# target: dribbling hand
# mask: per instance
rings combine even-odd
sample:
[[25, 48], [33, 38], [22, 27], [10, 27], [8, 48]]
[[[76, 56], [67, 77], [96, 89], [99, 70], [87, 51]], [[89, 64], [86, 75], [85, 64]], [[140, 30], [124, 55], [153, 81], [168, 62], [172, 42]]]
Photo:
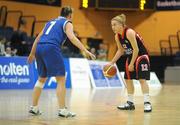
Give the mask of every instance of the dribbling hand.
[[106, 65], [109, 66], [114, 65], [114, 63], [112, 62], [110, 62]]

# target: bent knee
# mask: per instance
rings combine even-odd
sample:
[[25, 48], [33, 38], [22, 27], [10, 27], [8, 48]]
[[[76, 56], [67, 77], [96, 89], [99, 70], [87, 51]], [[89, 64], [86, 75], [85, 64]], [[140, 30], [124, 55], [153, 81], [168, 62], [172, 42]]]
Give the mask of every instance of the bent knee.
[[44, 88], [45, 83], [47, 79], [48, 78], [43, 78], [39, 77], [35, 84], [35, 87], [42, 88]]
[[35, 85], [35, 87], [42, 88], [44, 88], [45, 83], [41, 82], [38, 80], [37, 81]]
[[39, 77], [38, 80], [39, 82], [44, 83], [46, 82], [47, 78], [45, 77], [46, 78]]
[[65, 76], [57, 76], [56, 79], [57, 83], [64, 84], [65, 84], [65, 80], [66, 80]]

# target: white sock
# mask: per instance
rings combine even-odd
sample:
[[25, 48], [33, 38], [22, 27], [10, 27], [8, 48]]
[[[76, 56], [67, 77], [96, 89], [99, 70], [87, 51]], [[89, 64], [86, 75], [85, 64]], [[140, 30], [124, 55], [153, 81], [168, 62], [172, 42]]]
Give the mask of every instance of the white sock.
[[38, 106], [32, 106], [32, 108], [35, 112], [36, 111], [38, 110]]
[[38, 108], [38, 106], [31, 106], [34, 108]]
[[59, 108], [59, 110], [63, 110], [67, 108], [65, 107], [63, 108]]
[[149, 93], [145, 93], [144, 96], [144, 102], [150, 102], [150, 98]]
[[133, 94], [128, 94], [128, 101], [133, 102], [134, 102]]

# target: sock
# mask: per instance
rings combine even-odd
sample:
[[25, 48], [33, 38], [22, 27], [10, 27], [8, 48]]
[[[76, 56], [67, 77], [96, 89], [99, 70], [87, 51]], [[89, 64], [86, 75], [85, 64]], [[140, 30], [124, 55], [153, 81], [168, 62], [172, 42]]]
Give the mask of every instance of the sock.
[[31, 106], [34, 108], [38, 108], [38, 106]]
[[64, 110], [68, 108], [64, 107], [63, 108], [59, 108], [59, 110]]
[[128, 101], [130, 101], [130, 102], [134, 103], [134, 101], [133, 94], [128, 94]]
[[145, 93], [144, 96], [144, 102], [150, 102], [150, 98], [149, 93]]
[[38, 106], [32, 106], [32, 110], [36, 112], [38, 110]]

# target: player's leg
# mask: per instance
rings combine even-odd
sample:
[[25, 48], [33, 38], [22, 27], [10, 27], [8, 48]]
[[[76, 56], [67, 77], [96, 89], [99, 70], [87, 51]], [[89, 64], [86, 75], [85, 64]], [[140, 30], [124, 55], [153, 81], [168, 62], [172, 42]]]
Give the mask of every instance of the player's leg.
[[46, 77], [42, 78], [44, 77], [39, 77], [35, 85], [33, 93], [33, 106], [37, 106], [38, 104], [39, 99], [41, 94], [42, 89], [44, 88], [44, 84], [45, 84], [47, 78]]
[[56, 78], [57, 82], [57, 86], [56, 91], [57, 97], [59, 108], [58, 115], [62, 117], [74, 117], [76, 114], [67, 110], [67, 108], [65, 104], [66, 91], [66, 87], [65, 82], [66, 81], [65, 76], [57, 76]]
[[128, 97], [128, 101], [135, 103], [134, 102], [134, 97], [133, 99], [134, 91], [134, 87], [133, 80], [130, 80], [126, 79], [125, 82], [126, 80], [127, 89]]
[[45, 59], [45, 62], [47, 70], [47, 76], [56, 76], [57, 86], [56, 91], [57, 97], [59, 108], [58, 115], [62, 117], [71, 117], [75, 116], [75, 113], [73, 113], [67, 110], [65, 103], [66, 90], [65, 81], [65, 68], [63, 58], [60, 52], [60, 50], [59, 48], [55, 48], [54, 45], [49, 45], [48, 48], [50, 50], [46, 51], [46, 57], [49, 57]]
[[32, 99], [33, 97], [33, 104], [30, 108], [29, 113], [31, 113], [35, 115], [40, 115], [41, 113], [38, 107], [38, 104], [41, 93], [44, 86], [45, 82], [47, 78], [45, 77], [39, 77], [35, 84]]
[[137, 63], [137, 67], [136, 65], [137, 71], [137, 76], [139, 80], [141, 87], [144, 97], [144, 112], [150, 112], [152, 111], [152, 107], [150, 102], [149, 87], [146, 80], [149, 80], [150, 78], [150, 66], [148, 57], [146, 55], [144, 56], [139, 57], [139, 61]]
[[60, 109], [65, 108], [65, 100], [66, 92], [65, 81], [65, 77], [63, 76], [58, 76], [60, 77], [56, 77], [57, 85], [56, 92], [58, 103]]
[[41, 114], [41, 113], [38, 108], [38, 104], [41, 93], [42, 90], [46, 81], [47, 73], [45, 63], [43, 58], [45, 57], [43, 55], [42, 57], [43, 46], [42, 48], [39, 44], [37, 47], [36, 56], [37, 68], [39, 77], [35, 84], [32, 97], [33, 99], [33, 103], [31, 107], [30, 108], [29, 112], [35, 115], [37, 115]]
[[152, 107], [150, 101], [149, 88], [149, 87], [146, 80], [144, 79], [140, 79], [139, 81], [141, 85], [141, 87], [144, 97], [144, 112], [151, 112], [152, 111]]
[[128, 60], [127, 58], [126, 65], [125, 76], [124, 76], [126, 84], [128, 96], [127, 102], [125, 104], [121, 105], [120, 104], [117, 108], [121, 110], [134, 110], [135, 108], [134, 103], [134, 99], [133, 95], [134, 93], [134, 89], [133, 80], [132, 80], [134, 77], [135, 73], [133, 72], [129, 72], [128, 69]]
[[128, 94], [128, 98], [126, 103], [118, 106], [117, 108], [121, 110], [134, 110], [135, 109], [134, 102], [134, 97], [133, 96], [134, 92], [134, 88], [133, 81], [131, 80], [127, 80], [126, 78], [125, 82], [126, 81], [127, 92]]

